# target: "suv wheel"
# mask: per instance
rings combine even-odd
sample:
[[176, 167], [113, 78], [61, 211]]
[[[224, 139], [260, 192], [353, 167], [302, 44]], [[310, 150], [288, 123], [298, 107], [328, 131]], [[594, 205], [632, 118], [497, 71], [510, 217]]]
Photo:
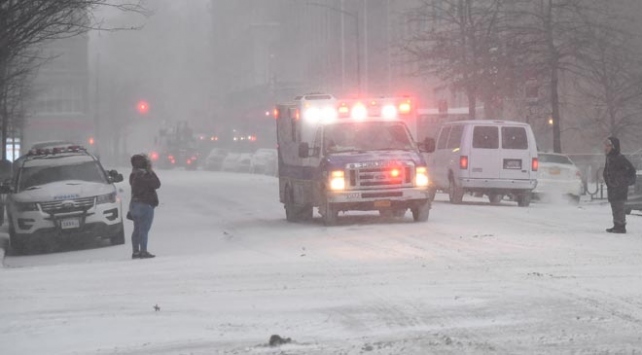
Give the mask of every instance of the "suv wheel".
[[119, 231], [112, 236], [110, 238], [111, 245], [121, 245], [125, 243], [125, 239], [124, 228], [122, 222], [121, 223], [121, 227]]
[[10, 224], [9, 231], [10, 243], [12, 251], [16, 254], [25, 254], [28, 250], [28, 240], [23, 238], [18, 238], [13, 228]]
[[430, 201], [426, 201], [417, 207], [411, 208], [413, 219], [416, 222], [423, 222], [427, 221], [429, 217], [429, 213], [431, 205]]

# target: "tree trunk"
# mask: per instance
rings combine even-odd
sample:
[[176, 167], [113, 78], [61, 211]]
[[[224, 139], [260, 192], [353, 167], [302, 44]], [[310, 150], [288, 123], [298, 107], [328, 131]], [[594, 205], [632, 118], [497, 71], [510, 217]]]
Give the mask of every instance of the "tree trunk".
[[553, 25], [553, 0], [548, 0], [548, 4], [546, 16], [546, 23], [548, 55], [548, 64], [550, 71], [551, 78], [550, 83], [552, 117], [553, 123], [553, 151], [557, 153], [562, 153], [561, 140], [560, 123], [559, 94], [559, 56], [554, 42]]

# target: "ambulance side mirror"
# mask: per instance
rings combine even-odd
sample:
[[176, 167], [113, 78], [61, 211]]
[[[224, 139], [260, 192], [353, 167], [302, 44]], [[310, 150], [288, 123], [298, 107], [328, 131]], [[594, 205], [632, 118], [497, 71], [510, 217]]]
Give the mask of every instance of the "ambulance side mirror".
[[303, 142], [299, 144], [298, 154], [300, 158], [308, 158], [309, 156], [309, 145], [307, 142]]

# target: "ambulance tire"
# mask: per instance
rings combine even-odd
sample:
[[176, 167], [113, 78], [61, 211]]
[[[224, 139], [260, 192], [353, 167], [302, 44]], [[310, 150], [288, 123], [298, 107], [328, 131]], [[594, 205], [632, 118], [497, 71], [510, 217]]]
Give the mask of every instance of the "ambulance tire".
[[437, 189], [434, 187], [430, 187], [428, 190], [428, 197], [431, 202], [435, 200]]
[[285, 190], [284, 202], [284, 206], [286, 214], [286, 220], [290, 222], [296, 222], [297, 220], [297, 211], [296, 211], [293, 199], [293, 194], [290, 187], [288, 186]]
[[424, 222], [428, 220], [429, 216], [431, 205], [430, 201], [428, 200], [416, 207], [411, 208], [411, 211], [413, 216], [413, 220], [416, 222]]
[[323, 221], [326, 226], [331, 226], [336, 224], [337, 223], [338, 215], [338, 210], [335, 209], [332, 205], [332, 204], [326, 202], [326, 204], [324, 212], [322, 216]]

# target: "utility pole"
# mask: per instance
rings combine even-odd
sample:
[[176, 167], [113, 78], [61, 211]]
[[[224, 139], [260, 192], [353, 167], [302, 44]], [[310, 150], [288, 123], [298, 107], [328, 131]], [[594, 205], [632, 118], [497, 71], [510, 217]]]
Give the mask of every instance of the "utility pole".
[[369, 92], [368, 91], [368, 54], [369, 56], [368, 49], [368, 11], [367, 0], [363, 0], [363, 14], [364, 22], [363, 20], [364, 26], [364, 82], [365, 80], [364, 89], [365, 93]]

